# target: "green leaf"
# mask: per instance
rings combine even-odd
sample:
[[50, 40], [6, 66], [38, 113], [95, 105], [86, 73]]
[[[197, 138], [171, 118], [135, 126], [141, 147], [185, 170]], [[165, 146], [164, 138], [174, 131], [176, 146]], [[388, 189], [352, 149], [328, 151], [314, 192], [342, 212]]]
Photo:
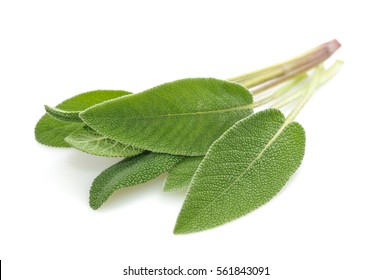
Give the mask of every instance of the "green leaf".
[[96, 132], [88, 127], [85, 126], [75, 131], [65, 138], [65, 141], [75, 148], [81, 151], [91, 154], [99, 156], [114, 157], [129, 157], [137, 155], [145, 151], [130, 145], [125, 145], [101, 135]]
[[80, 111], [68, 111], [55, 108], [45, 105], [45, 109], [48, 114], [52, 117], [56, 119], [61, 121], [72, 122], [82, 122], [82, 121], [79, 116]]
[[164, 183], [163, 191], [168, 192], [182, 191], [187, 189], [190, 184], [192, 178], [200, 163], [204, 159], [203, 155], [198, 157], [187, 157], [183, 160], [174, 166], [169, 172]]
[[[64, 138], [74, 131], [79, 129], [85, 124], [81, 123], [75, 123], [56, 120], [47, 114], [45, 114], [38, 122], [35, 128], [35, 137], [38, 142], [45, 145], [56, 147], [69, 147], [70, 145], [64, 141]], [[111, 99], [130, 94], [130, 92], [115, 90], [98, 90], [94, 91], [83, 93], [66, 100], [58, 105], [56, 107], [62, 110], [71, 111], [79, 111], [84, 110], [91, 106]]]
[[241, 85], [226, 81], [209, 78], [190, 78], [164, 84], [134, 95], [124, 97], [97, 105], [82, 112], [80, 116], [85, 123], [99, 133], [120, 142], [156, 152], [193, 156], [204, 155], [211, 144], [236, 122], [252, 113], [251, 105], [253, 100], [250, 92]]
[[94, 209], [99, 208], [110, 196], [116, 190], [129, 187], [146, 182], [155, 178], [167, 171], [184, 158], [183, 156], [179, 156], [167, 154], [151, 153], [145, 153], [134, 157], [125, 159], [103, 171], [94, 181], [90, 190], [90, 206]]
[[237, 123], [212, 145], [207, 155], [201, 163], [192, 180], [190, 188], [178, 218], [174, 231], [176, 233], [189, 233], [212, 228], [244, 215], [266, 203], [281, 190], [300, 165], [304, 154], [305, 144], [305, 131], [297, 122], [287, 123], [282, 113], [275, 109], [269, 109], [255, 114]]

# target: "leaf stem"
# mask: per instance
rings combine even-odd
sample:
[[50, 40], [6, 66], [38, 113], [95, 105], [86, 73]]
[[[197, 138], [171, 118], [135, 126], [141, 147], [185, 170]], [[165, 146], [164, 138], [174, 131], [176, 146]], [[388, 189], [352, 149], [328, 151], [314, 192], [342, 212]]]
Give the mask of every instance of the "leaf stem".
[[289, 123], [293, 121], [308, 101], [319, 86], [321, 79], [322, 73], [324, 72], [324, 68], [323, 64], [321, 64], [316, 67], [313, 75], [304, 95], [303, 95], [298, 103], [293, 109], [287, 117], [285, 121], [287, 123]]
[[297, 74], [305, 72], [329, 58], [340, 46], [339, 42], [336, 40], [332, 40], [321, 45], [301, 55], [281, 63], [248, 73], [232, 78], [229, 80], [239, 83], [248, 88], [254, 87], [266, 82], [266, 85], [256, 88], [256, 93], [261, 92], [296, 75]]
[[[307, 91], [308, 85], [298, 89], [294, 92], [286, 96], [273, 104], [271, 107], [278, 109], [279, 109], [287, 105], [300, 98]], [[334, 64], [324, 71], [322, 75], [321, 74], [320, 82], [318, 86], [318, 88], [326, 83], [332, 78], [335, 76], [342, 66], [343, 65], [343, 61], [337, 60]]]
[[304, 72], [300, 69], [297, 69], [297, 70], [293, 72], [293, 71], [287, 74], [271, 80], [267, 81], [255, 86], [250, 88], [250, 91], [254, 94], [252, 95], [257, 95], [277, 85], [294, 77], [298, 75], [303, 73]]
[[274, 92], [271, 95], [260, 98], [258, 101], [253, 102], [252, 106], [253, 108], [258, 107], [277, 99], [285, 94], [289, 91], [294, 87], [296, 86], [306, 78], [307, 78], [307, 74], [303, 73], [299, 74], [288, 81]]

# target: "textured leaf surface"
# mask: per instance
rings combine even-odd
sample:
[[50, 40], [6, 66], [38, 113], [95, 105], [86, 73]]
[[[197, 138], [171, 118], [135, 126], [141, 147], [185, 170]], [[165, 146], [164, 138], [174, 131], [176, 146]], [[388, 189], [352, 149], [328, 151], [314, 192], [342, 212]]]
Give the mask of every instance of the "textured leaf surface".
[[69, 111], [63, 110], [45, 105], [45, 109], [48, 114], [52, 117], [56, 119], [61, 121], [74, 122], [82, 122], [82, 121], [79, 116], [80, 111]]
[[203, 155], [198, 157], [187, 157], [183, 160], [174, 166], [169, 172], [167, 176], [163, 187], [163, 191], [168, 192], [182, 191], [187, 189], [190, 184], [192, 178], [200, 163], [204, 159]]
[[279, 192], [300, 165], [304, 154], [305, 142], [305, 134], [303, 128], [297, 123], [284, 124], [284, 115], [276, 109], [270, 109], [255, 114], [237, 123], [213, 144], [196, 172], [191, 184], [189, 191], [177, 220], [174, 233], [189, 233], [208, 229], [225, 223], [246, 214], [264, 204]]
[[129, 187], [146, 182], [155, 178], [167, 171], [184, 158], [183, 156], [179, 156], [167, 154], [149, 153], [145, 153], [134, 157], [125, 159], [103, 171], [94, 181], [90, 190], [90, 206], [94, 209], [99, 208], [110, 196], [116, 190]]
[[231, 82], [209, 78], [193, 78], [180, 80], [158, 86], [138, 94], [121, 98], [92, 107], [79, 115], [85, 123], [99, 133], [122, 143], [157, 152], [194, 156], [199, 155], [204, 155], [211, 144], [226, 130], [239, 120], [251, 114], [252, 109], [244, 108], [236, 108], [253, 103], [252, 94], [240, 85]]
[[88, 127], [85, 126], [75, 131], [65, 138], [65, 141], [75, 148], [81, 151], [91, 154], [100, 156], [113, 157], [129, 157], [137, 155], [145, 151], [140, 149], [129, 145], [122, 144], [114, 140], [108, 138], [99, 134]]
[[[74, 131], [79, 129], [85, 124], [81, 123], [75, 123], [56, 120], [47, 114], [45, 114], [38, 122], [35, 128], [35, 136], [37, 141], [42, 144], [55, 147], [67, 147], [71, 146], [63, 139]], [[111, 99], [130, 94], [130, 92], [114, 90], [98, 90], [94, 91], [83, 93], [66, 100], [58, 105], [56, 107], [62, 110], [73, 111], [79, 111], [84, 110], [91, 106]]]

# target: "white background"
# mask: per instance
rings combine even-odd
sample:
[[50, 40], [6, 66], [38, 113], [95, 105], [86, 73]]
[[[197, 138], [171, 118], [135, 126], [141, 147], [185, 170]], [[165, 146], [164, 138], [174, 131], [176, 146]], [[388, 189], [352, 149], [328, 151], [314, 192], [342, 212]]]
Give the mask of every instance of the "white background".
[[[390, 113], [390, 15], [385, 1], [68, 1], [2, 1], [0, 5], [0, 66], [1, 122], [0, 251], [3, 279], [126, 279], [121, 270], [128, 266], [203, 268], [216, 270], [216, 266], [269, 266], [271, 275], [265, 279], [391, 279], [391, 254]], [[164, 176], [131, 190], [118, 191], [100, 210], [94, 211], [88, 207], [88, 191], [93, 178], [117, 160], [86, 155], [74, 150], [48, 148], [35, 142], [33, 133], [36, 122], [44, 112], [43, 104], [54, 105], [76, 94], [96, 89], [120, 89], [138, 92], [161, 83], [185, 77], [208, 77], [227, 78], [287, 59], [335, 37], [343, 44], [332, 60], [338, 58], [346, 61], [342, 71], [316, 94], [297, 118], [307, 131], [307, 150], [302, 166], [283, 191], [268, 204], [240, 219], [215, 229], [195, 234], [176, 236], [172, 231], [185, 194], [167, 194], [160, 191]], [[219, 278], [211, 274], [207, 277], [185, 279], [211, 279]]]

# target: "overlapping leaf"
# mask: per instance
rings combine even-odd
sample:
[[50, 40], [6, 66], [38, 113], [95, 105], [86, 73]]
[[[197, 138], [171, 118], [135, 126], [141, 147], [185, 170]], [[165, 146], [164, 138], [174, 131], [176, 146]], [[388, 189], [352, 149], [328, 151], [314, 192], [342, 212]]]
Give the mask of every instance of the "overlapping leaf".
[[[37, 141], [42, 144], [55, 147], [69, 147], [70, 145], [63, 139], [76, 130], [80, 129], [85, 124], [81, 123], [77, 123], [61, 121], [53, 118], [46, 113], [38, 122], [35, 128], [35, 136]], [[58, 105], [56, 107], [62, 110], [71, 111], [77, 111], [84, 110], [93, 105], [125, 95], [131, 94], [130, 92], [117, 90], [98, 90], [94, 91], [83, 93], [66, 100]]]
[[99, 133], [124, 144], [128, 144], [148, 150], [159, 152], [191, 156], [204, 155], [212, 143], [225, 131], [239, 120], [251, 114], [252, 110], [247, 106], [253, 102], [251, 93], [241, 85], [226, 81], [209, 78], [195, 78], [193, 79], [185, 79], [161, 85], [138, 94], [120, 98], [94, 106], [81, 113], [80, 116], [85, 123]]
[[128, 145], [122, 144], [117, 141], [108, 138], [99, 134], [90, 128], [85, 126], [75, 131], [66, 137], [65, 140], [68, 143], [73, 147], [81, 151], [91, 154], [100, 156], [113, 157], [129, 157], [137, 155], [143, 152], [144, 150]]
[[170, 170], [164, 183], [163, 191], [168, 192], [182, 191], [188, 188], [190, 184], [192, 178], [200, 163], [204, 159], [203, 155], [198, 157], [187, 157], [183, 160], [177, 164]]
[[149, 181], [157, 177], [161, 174], [167, 171], [183, 159], [183, 156], [179, 156], [167, 154], [151, 153], [147, 152], [134, 157], [125, 159], [103, 171], [94, 181], [90, 190], [90, 206], [94, 209], [99, 208], [110, 196], [115, 191], [122, 188], [126, 188]]
[[79, 116], [80, 111], [72, 111], [62, 110], [58, 108], [45, 105], [45, 109], [47, 113], [48, 114], [52, 117], [56, 119], [61, 121], [72, 122], [82, 122], [82, 121]]
[[192, 181], [189, 191], [177, 220], [174, 233], [189, 233], [208, 229], [222, 224], [246, 214], [264, 204], [279, 192], [300, 165], [304, 154], [305, 142], [305, 134], [303, 128], [297, 123], [285, 123], [285, 119], [282, 113], [275, 109], [270, 109], [255, 114], [237, 123], [212, 145], [207, 155], [201, 163]]

